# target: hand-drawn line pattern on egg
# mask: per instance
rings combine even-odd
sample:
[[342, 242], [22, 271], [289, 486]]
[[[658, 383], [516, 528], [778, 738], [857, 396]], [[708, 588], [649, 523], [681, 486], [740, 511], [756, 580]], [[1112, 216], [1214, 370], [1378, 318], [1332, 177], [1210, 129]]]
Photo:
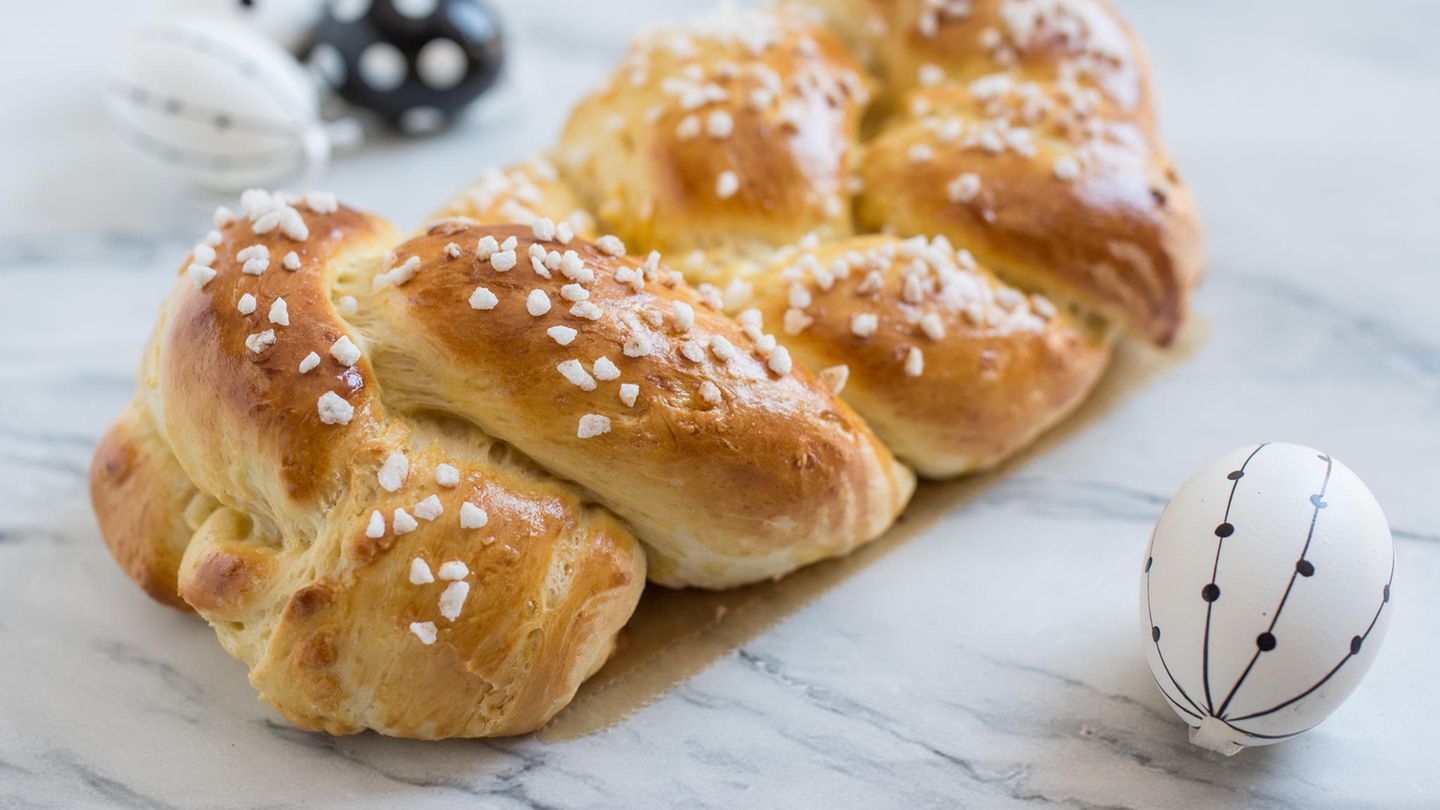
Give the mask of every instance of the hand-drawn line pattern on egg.
[[325, 150], [315, 90], [302, 67], [275, 44], [242, 27], [222, 27], [212, 20], [191, 19], [150, 25], [136, 34], [115, 70], [107, 92], [112, 121], [119, 135], [134, 147], [194, 175], [203, 182], [225, 188], [273, 180], [325, 156], [311, 153]]
[[[1191, 741], [1232, 754], [1244, 745], [1262, 745], [1295, 736], [1319, 723], [1350, 694], [1373, 659], [1375, 644], [1365, 644], [1378, 629], [1383, 634], [1394, 574], [1394, 556], [1388, 528], [1373, 496], [1352, 472], [1326, 454], [1293, 444], [1263, 444], [1233, 452], [1185, 484], [1166, 508], [1151, 537], [1143, 573], [1142, 604], [1150, 642], [1147, 654], [1156, 684], [1174, 710], [1192, 727]], [[1214, 656], [1244, 667], [1228, 678], [1214, 672]], [[1333, 502], [1332, 484], [1338, 480], [1345, 500]], [[1184, 584], [1198, 571], [1204, 577], [1191, 589]], [[1346, 683], [1322, 693], [1344, 671]], [[1315, 489], [1305, 488], [1303, 476], [1314, 473]], [[1241, 482], [1265, 478], [1247, 491]], [[1327, 533], [1327, 514], [1339, 517]], [[1162, 578], [1162, 592], [1154, 590], [1157, 574]], [[1225, 630], [1215, 627], [1223, 610]], [[1223, 511], [1209, 501], [1224, 499]], [[1260, 695], [1242, 706], [1253, 691]]]

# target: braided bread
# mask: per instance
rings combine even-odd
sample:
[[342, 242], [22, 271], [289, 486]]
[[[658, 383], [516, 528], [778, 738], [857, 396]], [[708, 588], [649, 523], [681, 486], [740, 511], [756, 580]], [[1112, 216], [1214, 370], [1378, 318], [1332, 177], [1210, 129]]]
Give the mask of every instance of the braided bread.
[[645, 584], [723, 588], [769, 579], [874, 539], [893, 523], [921, 475], [945, 478], [1004, 460], [1077, 405], [1098, 379], [1121, 332], [1163, 344], [1174, 337], [1199, 270], [1199, 237], [1187, 196], [1154, 134], [1142, 55], [1121, 21], [1099, 0], [819, 0], [760, 11], [725, 11], [692, 27], [641, 36], [615, 77], [577, 106], [555, 153], [482, 175], [410, 238], [328, 196], [250, 192], [187, 257], [143, 356], [135, 398], [101, 441], [91, 471], [92, 498], [105, 541], [126, 572], [157, 600], [203, 615], [267, 702], [301, 728], [429, 738], [515, 734], [542, 726], [607, 659]]
[[[658, 30], [640, 38], [609, 83], [579, 103], [562, 136], [556, 159], [588, 207], [627, 243], [683, 255], [677, 265], [693, 283], [719, 288], [732, 313], [757, 302], [782, 343], [813, 369], [844, 365], [850, 374], [844, 395], [902, 461], [928, 477], [945, 477], [988, 467], [1017, 451], [1082, 401], [1107, 364], [1113, 324], [1165, 345], [1183, 322], [1186, 294], [1199, 275], [1199, 238], [1188, 197], [1155, 138], [1141, 52], [1117, 16], [1098, 0], [994, 0], [940, 4], [916, 0], [839, 0], [790, 6], [789, 12], [724, 12], [684, 30]], [[909, 238], [879, 239], [875, 231]]]

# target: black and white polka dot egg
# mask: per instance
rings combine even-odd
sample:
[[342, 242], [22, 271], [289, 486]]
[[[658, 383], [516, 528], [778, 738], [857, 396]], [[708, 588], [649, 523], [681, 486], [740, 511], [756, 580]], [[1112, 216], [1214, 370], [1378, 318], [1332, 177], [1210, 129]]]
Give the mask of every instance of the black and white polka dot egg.
[[330, 0], [323, 20], [317, 25], [306, 61], [344, 100], [375, 112], [393, 126], [409, 134], [431, 133], [452, 123], [462, 109], [496, 83], [503, 59], [504, 41], [495, 13], [482, 0]]
[[1145, 651], [1153, 676], [1169, 705], [1189, 726], [1192, 743], [1228, 754], [1292, 738], [1322, 722], [1352, 693], [1373, 662], [1389, 624], [1394, 563], [1393, 543], [1385, 516], [1370, 490], [1349, 468], [1324, 453], [1301, 445], [1270, 443], [1233, 450], [1188, 481], [1167, 505], [1155, 528], [1143, 568], [1140, 595]]

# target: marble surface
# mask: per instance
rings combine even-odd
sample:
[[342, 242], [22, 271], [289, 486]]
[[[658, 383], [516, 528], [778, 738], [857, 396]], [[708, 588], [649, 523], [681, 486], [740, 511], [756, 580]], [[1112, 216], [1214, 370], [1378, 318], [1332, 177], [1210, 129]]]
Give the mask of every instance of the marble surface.
[[[134, 20], [132, 3], [70, 1], [8, 8], [0, 42], [0, 300], [0, 807], [481, 806], [1251, 806], [1416, 806], [1440, 801], [1434, 721], [1440, 710], [1440, 532], [1435, 458], [1440, 458], [1440, 336], [1435, 327], [1440, 209], [1438, 4], [1425, 0], [1375, 2], [1120, 1], [1152, 51], [1164, 130], [1204, 210], [1211, 263], [1197, 307], [1214, 325], [1210, 339], [1190, 361], [1051, 451], [1008, 470], [1005, 480], [606, 732], [552, 745], [535, 738], [422, 744], [367, 735], [338, 739], [291, 730], [260, 702], [205, 625], [148, 602], [120, 573], [99, 542], [84, 479], [94, 441], [130, 394], [140, 347], [177, 259], [204, 226], [210, 204], [155, 174], [107, 137], [95, 96], [109, 50]], [[1227, 759], [1192, 748], [1146, 672], [1136, 617], [1137, 576], [1149, 528], [1171, 491], [1194, 469], [1228, 448], [1267, 438], [1324, 447], [1366, 478], [1391, 518], [1397, 549], [1396, 609], [1387, 646], [1365, 684], [1326, 725], [1294, 741]], [[347, 199], [411, 224], [460, 178], [549, 141], [570, 101], [612, 61], [638, 24], [692, 14], [705, 0], [568, 4], [514, 0], [505, 7], [521, 45], [523, 93], [429, 144], [382, 142], [339, 162], [324, 183]]]

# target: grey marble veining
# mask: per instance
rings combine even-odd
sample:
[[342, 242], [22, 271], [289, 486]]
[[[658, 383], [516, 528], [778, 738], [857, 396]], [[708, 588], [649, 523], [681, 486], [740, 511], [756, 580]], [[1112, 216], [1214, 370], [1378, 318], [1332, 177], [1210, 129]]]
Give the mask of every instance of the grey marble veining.
[[[1433, 307], [1440, 290], [1440, 153], [1437, 149], [1440, 5], [1426, 0], [1375, 2], [1121, 1], [1152, 52], [1164, 131], [1205, 213], [1211, 269], [1197, 303], [1213, 333], [1190, 361], [829, 592], [608, 731], [554, 745], [534, 739], [421, 743], [363, 735], [339, 739], [292, 730], [261, 703], [205, 625], [148, 602], [119, 572], [98, 539], [84, 480], [94, 442], [131, 393], [135, 362], [176, 260], [204, 226], [211, 201], [154, 175], [104, 134], [97, 85], [113, 40], [134, 23], [132, 3], [29, 4], [6, 11], [0, 39], [0, 303], [0, 807], [210, 807], [1079, 806], [1420, 806], [1440, 802], [1434, 723], [1440, 712], [1440, 498], [1440, 339]], [[1311, 735], [1228, 759], [1192, 748], [1145, 670], [1136, 618], [1137, 573], [1146, 535], [1168, 496], [1188, 473], [1225, 449], [1261, 439], [1307, 442], [1337, 455], [1369, 482], [1393, 523], [1397, 549], [1396, 611], [1384, 654], [1350, 702]], [[412, 224], [461, 177], [549, 142], [572, 99], [601, 75], [639, 24], [692, 15], [706, 0], [576, 4], [514, 1], [503, 5], [519, 38], [521, 90], [460, 130], [425, 144], [384, 141], [339, 161], [325, 181], [346, 199]]]

